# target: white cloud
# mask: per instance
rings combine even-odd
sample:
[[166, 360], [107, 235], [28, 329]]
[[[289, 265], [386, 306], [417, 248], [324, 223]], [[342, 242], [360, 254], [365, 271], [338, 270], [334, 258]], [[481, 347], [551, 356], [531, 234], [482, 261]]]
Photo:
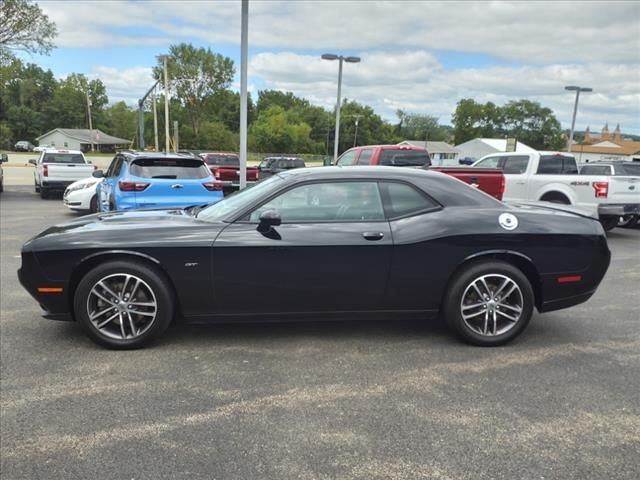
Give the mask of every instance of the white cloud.
[[[506, 2], [324, 1], [252, 1], [250, 5], [249, 36], [253, 47], [292, 48], [386, 49], [391, 45], [405, 48], [432, 49], [485, 54], [521, 63], [589, 62], [595, 59], [611, 62], [636, 62], [640, 56], [640, 2], [583, 2], [578, 4], [572, 1], [536, 2]], [[209, 42], [239, 43], [240, 2], [230, 1], [162, 1], [42, 2], [42, 8], [59, 25], [58, 45], [65, 47], [159, 44], [181, 38], [195, 38]], [[131, 33], [123, 34], [121, 28], [148, 29], [157, 33], [140, 37]]]
[[90, 79], [100, 79], [106, 87], [110, 102], [124, 101], [130, 105], [137, 105], [137, 100], [144, 95], [153, 84], [154, 80], [152, 74], [152, 69], [147, 67], [135, 67], [124, 69], [119, 69], [101, 66], [94, 66], [87, 75]]
[[[570, 123], [574, 97], [563, 89], [566, 84], [577, 83], [594, 87], [594, 94], [584, 94], [580, 103], [578, 125], [582, 128], [588, 124], [595, 128], [607, 121], [624, 124], [626, 131], [637, 131], [640, 117], [640, 94], [637, 81], [640, 76], [640, 64], [615, 66], [599, 63], [584, 65], [564, 65], [444, 69], [427, 52], [413, 52], [395, 53], [393, 57], [381, 52], [371, 52], [363, 56], [362, 64], [346, 64], [343, 73], [343, 96], [370, 105], [386, 118], [393, 119], [396, 110], [401, 109], [435, 115], [444, 123], [449, 123], [457, 101], [462, 98], [472, 98], [480, 102], [491, 101], [500, 105], [514, 99], [526, 98], [550, 107], [565, 127]], [[335, 62], [323, 61], [314, 56], [285, 53], [263, 53], [252, 57], [249, 67], [250, 75], [262, 78], [268, 88], [288, 90], [317, 102], [329, 108], [335, 103], [337, 73]]]

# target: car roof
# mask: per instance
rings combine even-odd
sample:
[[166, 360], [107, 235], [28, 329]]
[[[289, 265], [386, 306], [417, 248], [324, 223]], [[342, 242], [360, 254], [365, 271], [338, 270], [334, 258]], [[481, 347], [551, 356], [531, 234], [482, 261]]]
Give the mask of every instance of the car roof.
[[154, 152], [145, 152], [125, 151], [119, 153], [124, 155], [128, 161], [132, 161], [137, 159], [152, 158], [176, 159], [197, 160], [202, 160], [200, 157], [189, 154], [176, 153]]
[[289, 170], [278, 174], [284, 178], [296, 178], [305, 177], [309, 179], [334, 179], [338, 178], [381, 179], [410, 179], [422, 176], [431, 177], [436, 177], [443, 174], [419, 168], [382, 166], [327, 166], [325, 167], [315, 167], [304, 169]]

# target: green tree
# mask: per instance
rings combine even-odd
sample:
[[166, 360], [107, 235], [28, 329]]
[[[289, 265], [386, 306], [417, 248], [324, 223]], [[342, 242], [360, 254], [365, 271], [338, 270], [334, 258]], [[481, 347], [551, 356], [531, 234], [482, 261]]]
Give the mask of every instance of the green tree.
[[256, 121], [252, 124], [249, 133], [251, 149], [264, 153], [304, 153], [313, 150], [313, 143], [310, 137], [311, 127], [306, 123], [297, 121], [294, 112], [287, 111], [276, 104], [258, 114]]
[[439, 125], [437, 117], [406, 112], [399, 109], [395, 114], [399, 117], [398, 134], [405, 140], [415, 140], [444, 141], [448, 139], [448, 133], [446, 129]]
[[0, 4], [0, 50], [6, 51], [10, 49], [19, 50], [40, 54], [48, 54], [54, 46], [53, 40], [57, 34], [56, 25], [42, 11], [36, 3], [26, 0], [3, 0]]
[[534, 102], [527, 100], [521, 100], [517, 101], [510, 101], [501, 109], [503, 120], [503, 128], [507, 135], [538, 150], [551, 149], [559, 149], [563, 147], [564, 143], [563, 135], [560, 123], [554, 115], [552, 110], [546, 107], [542, 107], [538, 102]]
[[482, 104], [476, 102], [472, 99], [462, 99], [457, 104], [456, 109], [452, 117], [454, 140], [456, 144], [460, 144], [472, 139], [483, 136], [484, 126], [486, 129], [486, 121], [484, 107]]
[[119, 138], [132, 139], [137, 135], [137, 128], [138, 116], [137, 111], [127, 106], [125, 102], [121, 101], [110, 106], [104, 110], [102, 121], [97, 127]]
[[[220, 54], [215, 54], [208, 48], [197, 48], [190, 44], [183, 43], [171, 46], [167, 58], [167, 68], [170, 87], [188, 113], [193, 131], [197, 135], [204, 113], [204, 109], [207, 98], [220, 91], [229, 87], [235, 73], [234, 64], [231, 59]], [[156, 79], [163, 79], [163, 55], [157, 57], [159, 66], [154, 67], [153, 74]]]

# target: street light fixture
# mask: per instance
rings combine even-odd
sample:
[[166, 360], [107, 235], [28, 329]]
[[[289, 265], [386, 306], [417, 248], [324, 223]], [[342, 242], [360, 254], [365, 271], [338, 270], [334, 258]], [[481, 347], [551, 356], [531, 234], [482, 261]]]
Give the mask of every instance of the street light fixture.
[[320, 57], [325, 60], [339, 60], [339, 65], [338, 86], [337, 93], [336, 116], [336, 122], [334, 140], [334, 163], [336, 162], [338, 154], [339, 142], [340, 116], [341, 100], [342, 67], [343, 62], [352, 63], [358, 63], [361, 61], [360, 57], [351, 56], [345, 57], [341, 55], [331, 54], [324, 54]]
[[570, 91], [575, 91], [576, 93], [572, 121], [568, 149], [569, 154], [572, 150], [574, 134], [575, 123], [580, 92], [592, 92], [593, 90], [592, 88], [582, 87], [572, 85], [568, 86], [565, 86], [565, 90]]

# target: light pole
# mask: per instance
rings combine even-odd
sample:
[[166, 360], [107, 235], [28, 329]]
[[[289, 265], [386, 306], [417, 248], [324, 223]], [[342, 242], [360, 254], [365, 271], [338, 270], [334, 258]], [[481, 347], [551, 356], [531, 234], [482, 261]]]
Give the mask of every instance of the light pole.
[[336, 116], [336, 120], [334, 144], [334, 164], [338, 157], [339, 139], [340, 117], [341, 101], [342, 66], [344, 61], [350, 63], [358, 63], [361, 61], [360, 57], [349, 56], [348, 58], [341, 55], [331, 54], [324, 54], [320, 57], [325, 60], [339, 60], [338, 86], [337, 93]]
[[565, 86], [565, 90], [570, 91], [575, 91], [576, 93], [575, 101], [572, 120], [570, 134], [568, 149], [569, 154], [572, 151], [575, 123], [580, 92], [591, 92], [594, 90], [591, 88], [581, 87], [572, 85], [570, 86]]

